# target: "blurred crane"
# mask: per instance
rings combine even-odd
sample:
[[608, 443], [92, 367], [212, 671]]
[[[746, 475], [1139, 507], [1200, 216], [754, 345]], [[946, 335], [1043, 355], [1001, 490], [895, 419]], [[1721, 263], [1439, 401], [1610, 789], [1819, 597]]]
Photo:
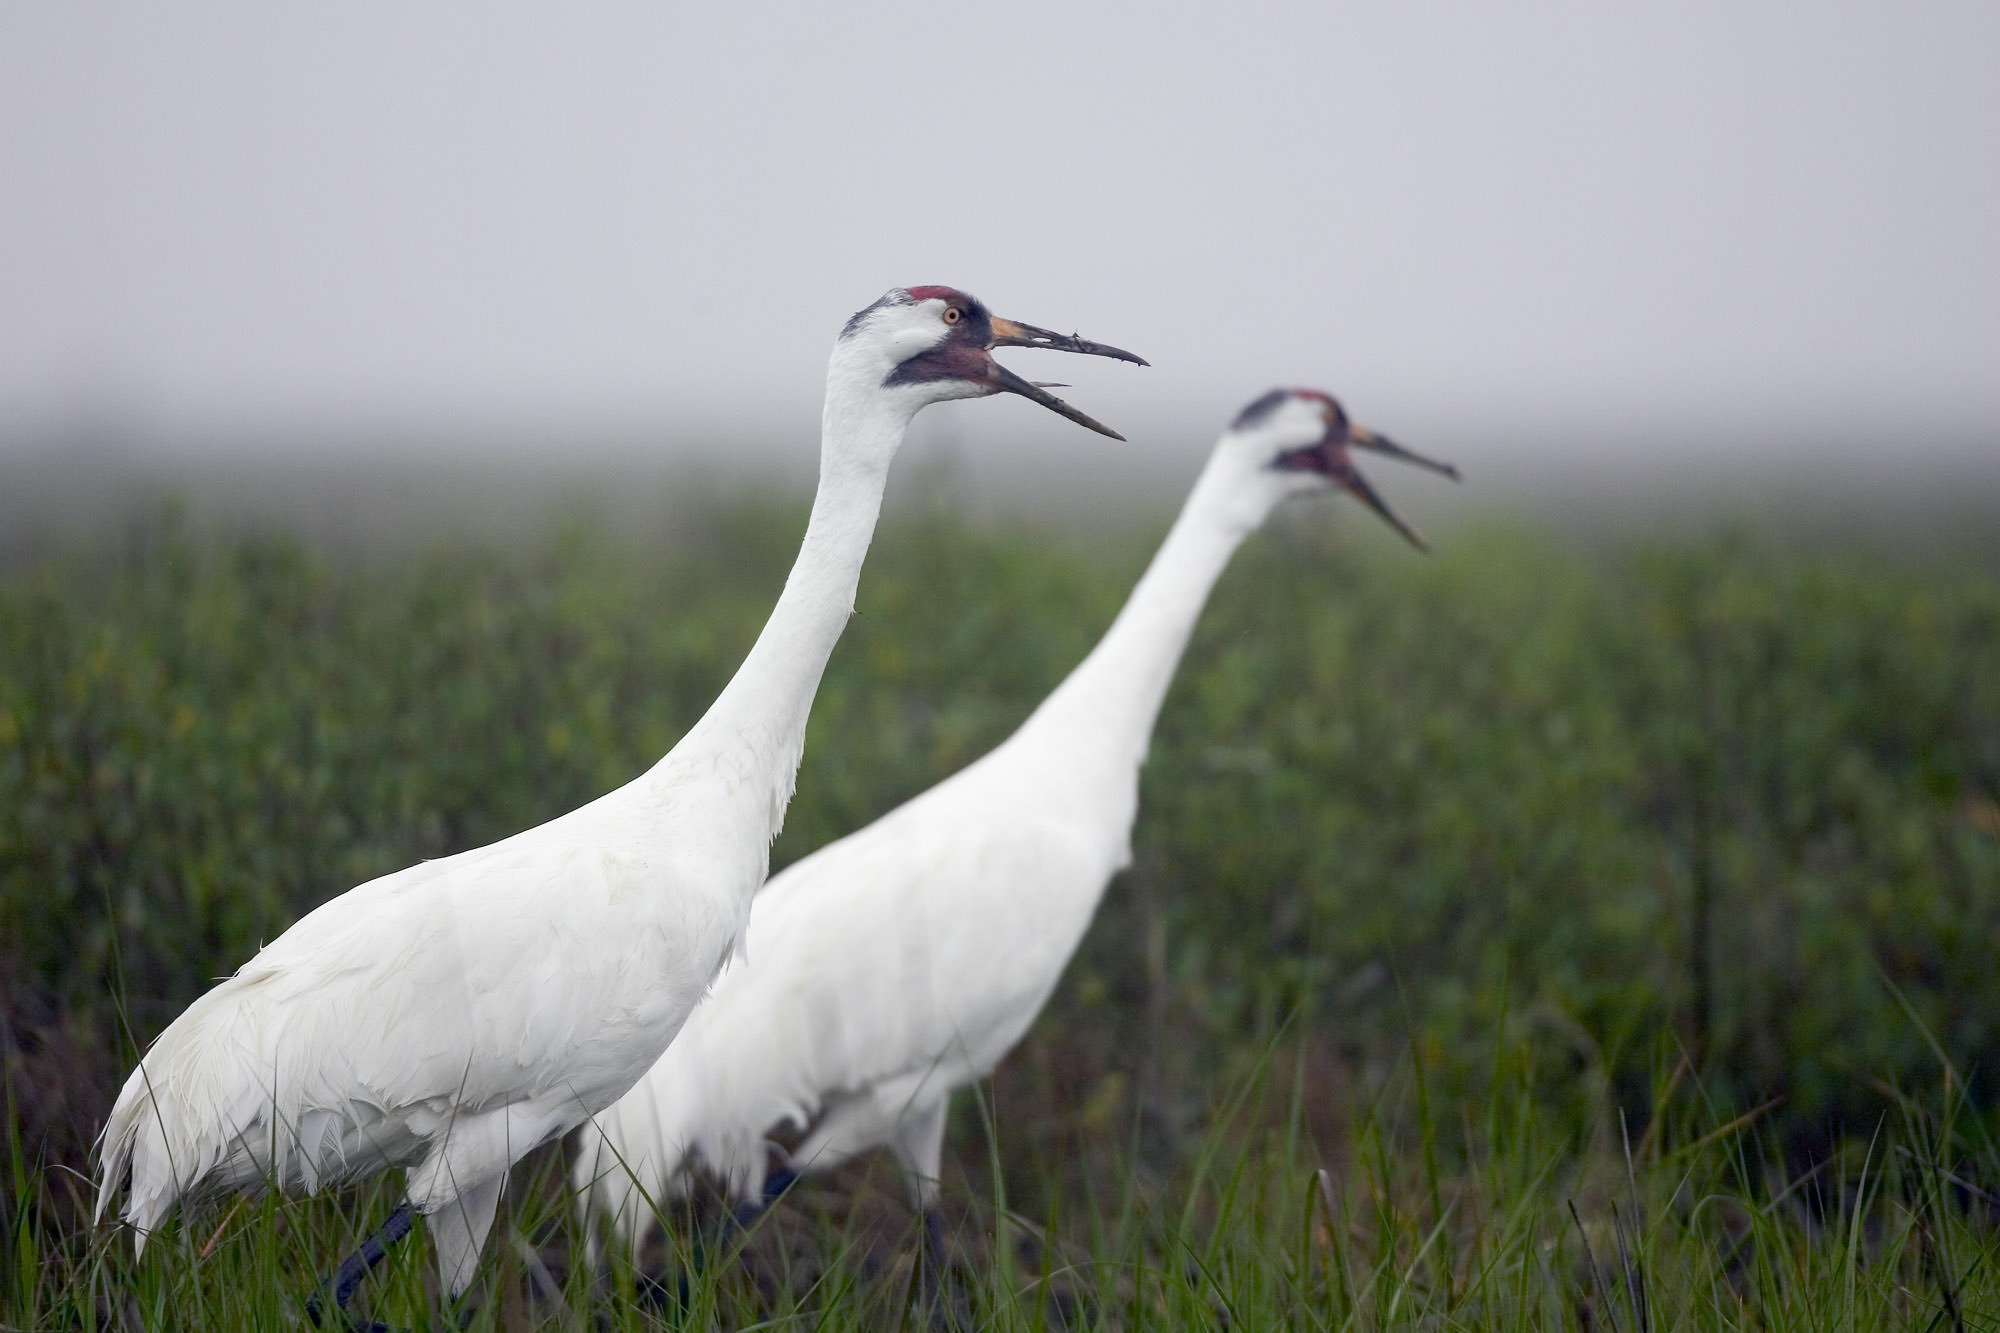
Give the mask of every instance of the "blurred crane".
[[98, 1217], [129, 1177], [124, 1210], [141, 1248], [180, 1198], [273, 1187], [308, 1193], [405, 1167], [408, 1199], [314, 1296], [307, 1309], [317, 1323], [325, 1294], [342, 1311], [357, 1284], [420, 1213], [436, 1246], [442, 1287], [454, 1299], [470, 1282], [510, 1164], [609, 1106], [660, 1056], [741, 936], [796, 777], [808, 711], [829, 654], [848, 617], [892, 460], [916, 411], [933, 402], [1013, 391], [1104, 434], [1122, 438], [996, 363], [992, 347], [1035, 346], [1140, 361], [1128, 353], [991, 316], [978, 301], [946, 287], [895, 289], [847, 322], [829, 360], [818, 490], [800, 553], [770, 619], [732, 681], [674, 749], [642, 776], [573, 812], [489, 846], [418, 865], [354, 888], [311, 912], [186, 1010], [158, 1037], [122, 1090], [102, 1134]]
[[[1340, 487], [1355, 495], [1421, 548], [1424, 542], [1391, 511], [1350, 460], [1350, 448], [1372, 449], [1456, 477], [1457, 472], [1350, 423], [1337, 401], [1316, 391], [1275, 390], [1247, 406], [1219, 441], [1173, 528], [1110, 629], [1088, 657], [1005, 743], [957, 774], [781, 873], [753, 901], [745, 953], [732, 960], [667, 1052], [627, 1095], [584, 1127], [573, 1182], [635, 1252], [655, 1219], [649, 1200], [682, 1193], [696, 1167], [719, 1175], [746, 1215], [773, 1200], [800, 1172], [823, 1171], [875, 1146], [887, 1145], [904, 1171], [933, 1274], [942, 1255], [937, 1182], [950, 1093], [987, 1075], [1024, 1033], [1052, 991], [1111, 878], [1129, 864], [1140, 771], [1158, 710], [1207, 595], [1235, 549], [1287, 497]], [[774, 1174], [766, 1131], [786, 1121], [809, 1132]]]

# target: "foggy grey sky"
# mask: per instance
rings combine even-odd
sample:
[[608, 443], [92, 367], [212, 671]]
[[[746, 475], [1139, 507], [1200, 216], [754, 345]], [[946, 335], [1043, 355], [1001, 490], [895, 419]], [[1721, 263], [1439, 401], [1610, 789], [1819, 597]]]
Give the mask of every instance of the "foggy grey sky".
[[[1130, 433], [1173, 428], [1206, 438], [1245, 399], [1279, 381], [1332, 388], [1360, 418], [1462, 461], [1574, 443], [1616, 425], [1715, 442], [1773, 429], [1801, 450], [1901, 423], [1885, 450], [2000, 431], [2000, 7], [1989, 3], [1612, 5], [884, 6], [33, 4], [0, 7], [0, 440], [95, 410], [174, 434], [283, 422], [358, 433], [423, 422], [509, 429], [601, 422], [668, 433], [735, 422], [810, 454], [826, 352], [844, 317], [891, 285], [948, 282], [983, 296], [997, 312], [1134, 348], [1152, 371], [1012, 352], [1018, 370], [1073, 382], [1073, 401]], [[1067, 422], [1015, 402], [951, 407], [944, 428], [1078, 445]]]

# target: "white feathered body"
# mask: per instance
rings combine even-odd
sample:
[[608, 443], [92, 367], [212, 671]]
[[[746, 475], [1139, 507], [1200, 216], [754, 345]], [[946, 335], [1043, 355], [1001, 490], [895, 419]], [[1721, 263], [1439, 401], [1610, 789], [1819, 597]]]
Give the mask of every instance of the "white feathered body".
[[[952, 1090], [984, 1077], [1019, 1040], [1050, 995], [1111, 878], [1129, 862], [1130, 813], [1090, 808], [1092, 795], [1040, 777], [1019, 751], [1004, 747], [853, 835], [829, 845], [779, 874], [755, 900], [744, 956], [732, 960], [669, 1052], [628, 1095], [586, 1127], [579, 1174], [596, 1180], [602, 1206], [643, 1222], [639, 1190], [679, 1189], [690, 1157], [727, 1181], [736, 1196], [755, 1200], [766, 1178], [766, 1128], [838, 1117], [847, 1140], [887, 1141], [898, 1122], [941, 1103]], [[1136, 769], [1128, 786], [1136, 805]]]
[[157, 1226], [181, 1195], [278, 1187], [308, 1193], [396, 1167], [410, 1168], [411, 1203], [429, 1212], [465, 1182], [489, 1179], [527, 1151], [611, 1104], [665, 1048], [742, 932], [750, 897], [763, 875], [764, 828], [741, 828], [756, 803], [727, 799], [708, 763], [708, 781], [672, 762], [566, 816], [489, 846], [412, 867], [359, 886], [307, 915], [188, 1009], [158, 1038], [124, 1088], [104, 1131], [106, 1182], [133, 1168], [125, 1216], [144, 1233]]
[[454, 1295], [469, 1282], [509, 1164], [612, 1104], [663, 1053], [742, 934], [798, 771], [808, 710], [829, 654], [850, 614], [891, 460], [915, 411], [926, 403], [977, 392], [949, 382], [890, 389], [885, 381], [901, 357], [947, 330], [932, 311], [888, 298], [850, 324], [830, 361], [819, 488], [801, 552], [765, 629], [720, 698], [650, 772], [572, 813], [484, 848], [412, 867], [356, 887], [308, 914], [188, 1009], [156, 1039], [121, 1092], [101, 1136], [100, 1217], [130, 1173], [124, 1215], [145, 1239], [181, 1197], [273, 1186], [307, 1192], [406, 1167], [411, 1205], [430, 1217], [442, 1275]]
[[[721, 1176], [737, 1199], [757, 1201], [767, 1174], [766, 1130], [787, 1121], [813, 1128], [792, 1156], [798, 1169], [823, 1168], [875, 1144], [890, 1144], [911, 1174], [934, 1176], [949, 1092], [985, 1076], [1027, 1030], [1059, 980], [1112, 877], [1128, 864], [1143, 761], [1160, 704], [1208, 591], [1235, 548], [1287, 490], [1259, 478], [1241, 450], [1219, 446], [1174, 528], [1106, 637], [1007, 743], [868, 826], [781, 871], [754, 900], [744, 958], [733, 959], [673, 1045], [627, 1096], [583, 1128], [574, 1179], [589, 1205], [607, 1213], [630, 1244], [639, 1243], [653, 1219], [646, 1201], [679, 1192], [696, 1168]], [[912, 1181], [920, 1204], [928, 1197], [923, 1180]]]

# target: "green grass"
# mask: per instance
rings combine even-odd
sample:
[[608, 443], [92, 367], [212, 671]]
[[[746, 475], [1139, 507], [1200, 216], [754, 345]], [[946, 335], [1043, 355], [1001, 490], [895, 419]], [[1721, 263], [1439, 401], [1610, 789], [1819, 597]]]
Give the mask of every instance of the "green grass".
[[[1672, 543], [1572, 545], [1503, 528], [1452, 532], [1428, 561], [1321, 510], [1254, 540], [1219, 586], [1160, 720], [1130, 872], [1114, 889], [1047, 1013], [949, 1138], [956, 1299], [985, 1326], [1616, 1327], [1956, 1327], [1994, 1327], [1995, 1124], [2000, 1122], [2000, 581], [1982, 559], [1757, 542], [1729, 531]], [[0, 1178], [0, 1324], [115, 1328], [129, 1304], [146, 1328], [283, 1325], [314, 1278], [387, 1210], [392, 1196], [257, 1204], [176, 1225], [135, 1267], [123, 1238], [83, 1222], [85, 1149], [139, 1043], [308, 907], [368, 876], [530, 826], [634, 775], [700, 713], [757, 632], [795, 547], [802, 507], [718, 506], [655, 536], [608, 532], [585, 516], [518, 543], [337, 560], [286, 538], [199, 531], [156, 509], [96, 541], [0, 568], [0, 1048], [10, 1144]], [[996, 743], [1083, 654], [1123, 599], [1158, 530], [1085, 541], [973, 528], [936, 511], [886, 522], [819, 698], [778, 865], [858, 826]], [[911, 1224], [883, 1166], [788, 1200], [736, 1262], [708, 1239], [690, 1282], [691, 1326], [879, 1327], [905, 1314]], [[626, 1273], [584, 1274], [554, 1160], [524, 1166], [481, 1274], [478, 1326], [647, 1327]], [[424, 1322], [426, 1270], [414, 1247], [369, 1294], [379, 1317]]]
[[[1162, 1175], [1147, 1169], [1143, 1149], [1082, 1131], [1072, 1146], [1098, 1167], [1083, 1190], [1063, 1188], [1056, 1165], [1002, 1168], [1007, 1127], [988, 1102], [965, 1108], [958, 1127], [989, 1150], [962, 1152], [946, 1195], [951, 1262], [938, 1302], [964, 1326], [987, 1328], [1605, 1329], [2000, 1328], [2000, 1251], [1991, 1198], [1966, 1187], [2000, 1167], [1993, 1144], [1964, 1118], [1961, 1085], [1951, 1078], [1801, 1176], [1786, 1176], [1752, 1116], [1717, 1124], [1704, 1091], [1683, 1074], [1636, 1130], [1607, 1101], [1580, 1138], [1540, 1110], [1524, 1051], [1496, 1049], [1483, 1122], [1437, 1123], [1416, 1064], [1401, 1065], [1335, 1142], [1312, 1133], [1299, 1046], [1274, 1046], [1251, 1079], [1221, 1100], [1191, 1157]], [[456, 1311], [440, 1311], [419, 1231], [362, 1290], [360, 1309], [404, 1326], [482, 1329], [881, 1328], [929, 1324], [915, 1269], [914, 1231], [881, 1164], [801, 1187], [740, 1238], [681, 1208], [637, 1269], [620, 1257], [588, 1270], [555, 1155], [545, 1153], [520, 1169], [474, 1290]], [[338, 1200], [217, 1205], [171, 1225], [136, 1264], [121, 1234], [16, 1230], [13, 1267], [0, 1286], [11, 1321], [32, 1328], [267, 1328], [296, 1324], [309, 1285], [393, 1205], [383, 1187]], [[1039, 1184], [1045, 1207], [1008, 1206], [1020, 1183]], [[1452, 1139], [1447, 1170], [1424, 1143]], [[644, 1297], [649, 1284], [677, 1293], [664, 1305]]]

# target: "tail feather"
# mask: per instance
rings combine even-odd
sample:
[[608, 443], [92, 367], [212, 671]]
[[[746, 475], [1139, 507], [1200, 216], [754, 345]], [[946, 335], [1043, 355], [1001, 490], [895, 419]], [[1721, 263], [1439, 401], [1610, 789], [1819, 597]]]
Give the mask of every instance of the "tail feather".
[[232, 1118], [200, 1114], [200, 1109], [178, 1104], [170, 1091], [154, 1088], [145, 1063], [131, 1075], [115, 1104], [98, 1142], [100, 1165], [94, 1219], [102, 1221], [121, 1185], [126, 1192], [122, 1218], [136, 1229], [138, 1247], [143, 1248], [146, 1237], [162, 1223], [180, 1199], [210, 1181], [230, 1157], [248, 1157], [242, 1146], [255, 1135], [239, 1131]]
[[219, 987], [195, 1003], [157, 1039], [122, 1087], [98, 1140], [99, 1178], [93, 1217], [102, 1221], [121, 1187], [126, 1191], [122, 1218], [136, 1229], [140, 1247], [183, 1198], [193, 1193], [256, 1188], [268, 1180], [316, 1185], [321, 1166], [298, 1144], [296, 1097], [281, 1097], [240, 1053], [259, 1050], [252, 1019], [218, 1001], [225, 988]]

